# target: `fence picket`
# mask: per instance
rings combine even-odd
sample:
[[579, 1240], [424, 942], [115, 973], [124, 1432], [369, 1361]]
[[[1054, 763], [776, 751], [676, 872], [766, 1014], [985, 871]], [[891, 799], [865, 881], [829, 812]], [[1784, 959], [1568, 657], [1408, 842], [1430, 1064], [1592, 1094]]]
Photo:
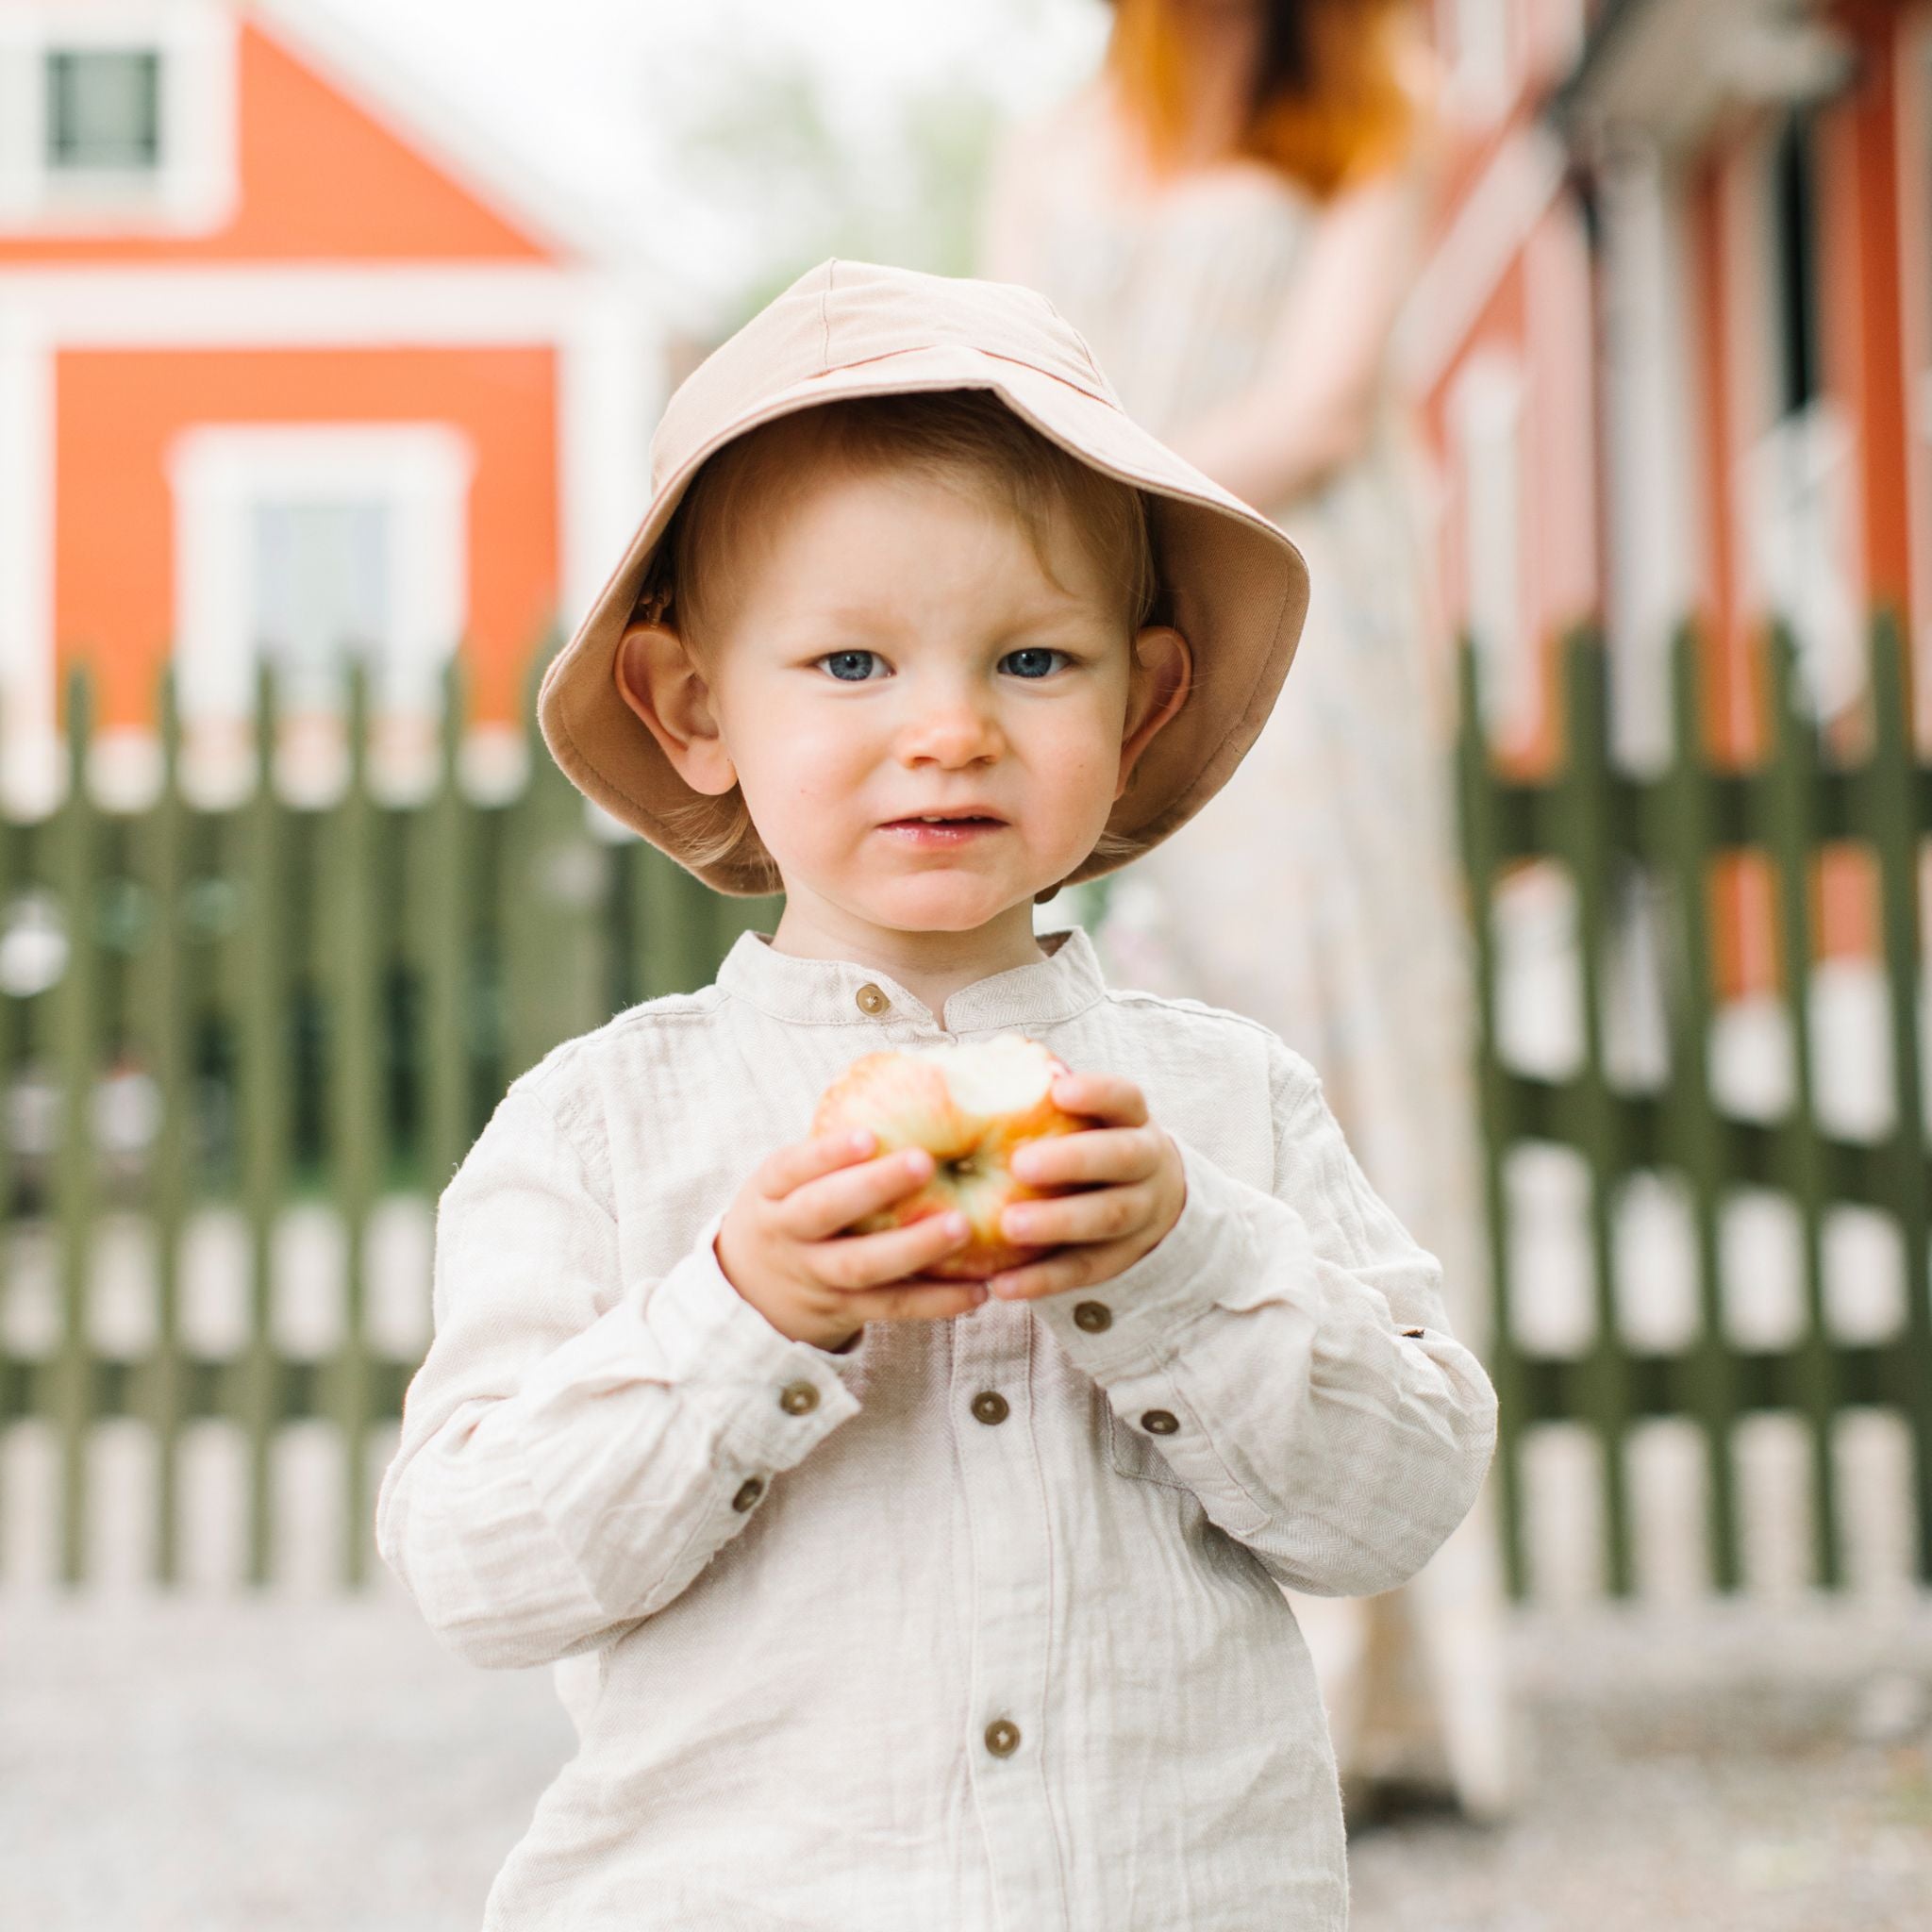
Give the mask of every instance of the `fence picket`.
[[291, 1191], [292, 966], [290, 926], [301, 896], [291, 874], [294, 844], [290, 812], [278, 791], [276, 758], [280, 721], [278, 683], [265, 664], [257, 678], [253, 783], [248, 797], [225, 817], [224, 831], [240, 845], [235, 861], [241, 891], [241, 909], [226, 936], [227, 996], [235, 1025], [235, 1143], [239, 1203], [245, 1225], [250, 1327], [243, 1354], [231, 1367], [232, 1390], [227, 1409], [243, 1431], [246, 1473], [245, 1579], [257, 1588], [269, 1582], [274, 1561], [273, 1449], [284, 1411], [284, 1368], [274, 1327], [275, 1226]]
[[1469, 920], [1474, 949], [1478, 1108], [1482, 1132], [1481, 1169], [1487, 1221], [1492, 1237], [1489, 1244], [1491, 1346], [1488, 1365], [1498, 1398], [1498, 1444], [1494, 1463], [1505, 1572], [1512, 1596], [1527, 1592], [1527, 1563], [1522, 1530], [1522, 1438], [1526, 1413], [1524, 1357], [1510, 1345], [1512, 1300], [1504, 1156], [1518, 1135], [1511, 1085], [1505, 1073], [1498, 1046], [1496, 1005], [1498, 964], [1494, 926], [1495, 896], [1501, 870], [1496, 788], [1491, 777], [1480, 707], [1476, 653], [1466, 641], [1457, 654], [1458, 703], [1457, 770], [1460, 831], [1469, 892]]
[[1811, 1001], [1814, 914], [1813, 885], [1819, 857], [1818, 752], [1815, 729], [1801, 709], [1794, 642], [1785, 626], [1774, 625], [1770, 637], [1773, 755], [1761, 791], [1761, 824], [1776, 884], [1780, 988], [1790, 1044], [1793, 1085], [1792, 1108], [1778, 1141], [1782, 1188], [1793, 1201], [1799, 1219], [1806, 1328], [1792, 1357], [1793, 1393], [1808, 1425], [1816, 1575], [1826, 1589], [1841, 1581], [1832, 1439], [1834, 1419], [1841, 1401], [1825, 1306], [1823, 1232], [1827, 1191], [1824, 1154], [1817, 1117]]
[[[5, 997], [14, 987], [0, 988], [0, 1307], [4, 1307], [6, 1284], [11, 1280], [16, 1257], [15, 1234], [24, 1186], [15, 1149], [21, 1078], [26, 1063], [25, 1041], [30, 1003], [25, 997]], [[29, 832], [10, 809], [9, 790], [4, 771], [0, 771], [0, 943], [9, 944], [30, 878], [27, 868]], [[14, 1360], [0, 1333], [0, 1429], [12, 1415], [26, 1409], [25, 1363]], [[6, 1547], [8, 1532], [7, 1486], [0, 1482], [0, 1548]], [[0, 704], [0, 748], [7, 743], [4, 704]]]
[[1566, 763], [1555, 786], [1557, 809], [1554, 843], [1567, 863], [1577, 897], [1577, 963], [1581, 977], [1584, 1063], [1575, 1083], [1574, 1143], [1589, 1166], [1588, 1232], [1595, 1298], [1595, 1333], [1574, 1382], [1578, 1413], [1592, 1425], [1601, 1448], [1607, 1575], [1611, 1593], [1627, 1594], [1632, 1585], [1632, 1564], [1625, 1448], [1632, 1411], [1628, 1353], [1621, 1336], [1616, 1293], [1614, 1216], [1623, 1182], [1634, 1163], [1624, 1130], [1625, 1116], [1610, 1085], [1605, 1054], [1606, 959], [1613, 937], [1614, 888], [1620, 858], [1612, 840], [1612, 777], [1608, 751], [1606, 655], [1600, 637], [1580, 629], [1567, 639], [1562, 663]]
[[317, 958], [325, 997], [326, 1090], [330, 1097], [326, 1163], [331, 1205], [341, 1223], [343, 1260], [341, 1341], [327, 1378], [327, 1407], [341, 1434], [343, 1515], [342, 1575], [357, 1588], [368, 1581], [372, 1506], [367, 1454], [374, 1416], [367, 1329], [369, 1222], [385, 1163], [385, 1124], [378, 1073], [386, 1058], [380, 998], [383, 971], [382, 920], [378, 903], [387, 878], [377, 809], [370, 790], [368, 761], [369, 700], [365, 660], [350, 662], [347, 717], [348, 771], [345, 791], [327, 811], [323, 925]]
[[192, 1039], [185, 926], [189, 854], [188, 808], [181, 791], [179, 711], [174, 678], [163, 681], [160, 702], [161, 791], [141, 826], [145, 835], [141, 862], [150, 908], [137, 992], [136, 1024], [141, 1060], [153, 1083], [158, 1131], [149, 1146], [145, 1201], [153, 1230], [157, 1281], [156, 1342], [139, 1406], [154, 1434], [157, 1476], [156, 1575], [165, 1585], [178, 1580], [181, 1536], [180, 1439], [188, 1415], [188, 1368], [180, 1330], [180, 1263], [192, 1180], [192, 1134], [190, 1046]]
[[1727, 1124], [1714, 1105], [1707, 1055], [1716, 985], [1710, 913], [1716, 849], [1714, 794], [1701, 697], [1701, 652], [1698, 633], [1686, 626], [1673, 641], [1674, 748], [1669, 771], [1649, 797], [1646, 841], [1659, 856], [1670, 878], [1674, 910], [1668, 1085], [1661, 1100], [1670, 1151], [1687, 1184], [1692, 1227], [1699, 1319], [1698, 1337], [1683, 1360], [1682, 1389], [1686, 1407], [1703, 1429], [1707, 1490], [1707, 1545], [1712, 1583], [1723, 1592], [1737, 1589], [1741, 1574], [1733, 1438], [1740, 1404], [1736, 1361], [1725, 1333], [1719, 1217], [1726, 1175], [1736, 1161]]
[[90, 1450], [96, 1407], [95, 1363], [91, 1329], [90, 1283], [94, 1222], [99, 1207], [92, 1108], [96, 1073], [101, 1061], [96, 893], [102, 820], [89, 789], [87, 769], [92, 713], [92, 684], [86, 671], [75, 666], [68, 679], [66, 730], [67, 797], [58, 818], [53, 857], [67, 941], [66, 963], [54, 991], [52, 1035], [59, 1108], [59, 1141], [52, 1160], [52, 1208], [58, 1238], [60, 1335], [49, 1393], [58, 1440], [60, 1474], [58, 1574], [71, 1585], [84, 1575]]
[[422, 965], [424, 1045], [421, 1172], [429, 1195], [439, 1198], [458, 1164], [474, 1132], [474, 1061], [471, 1043], [475, 891], [471, 827], [475, 815], [462, 791], [460, 759], [467, 712], [466, 691], [459, 659], [453, 658], [445, 676], [437, 788], [423, 814], [412, 848], [419, 860], [411, 903], [415, 910]]
[[1887, 1391], [1912, 1432], [1918, 1575], [1932, 1585], [1932, 1224], [1925, 1172], [1926, 1122], [1919, 1029], [1919, 993], [1922, 978], [1919, 861], [1924, 826], [1915, 806], [1911, 709], [1899, 625], [1890, 612], [1881, 612], [1872, 627], [1870, 651], [1873, 741], [1860, 800], [1864, 834], [1874, 850], [1878, 880], [1881, 945], [1889, 990], [1893, 1121], [1886, 1150], [1890, 1210], [1900, 1230], [1907, 1322]]

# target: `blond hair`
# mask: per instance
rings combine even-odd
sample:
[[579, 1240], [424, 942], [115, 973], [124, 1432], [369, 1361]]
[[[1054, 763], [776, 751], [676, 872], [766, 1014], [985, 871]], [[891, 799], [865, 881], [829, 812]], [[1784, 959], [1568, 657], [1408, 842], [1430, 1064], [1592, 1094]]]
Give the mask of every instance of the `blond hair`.
[[[704, 464], [676, 507], [638, 599], [633, 621], [660, 621], [674, 626], [701, 668], [713, 658], [724, 561], [741, 553], [747, 533], [773, 526], [772, 509], [806, 488], [814, 470], [824, 463], [905, 472], [947, 487], [967, 489], [1012, 516], [1051, 577], [1049, 541], [1057, 517], [1063, 517], [1111, 591], [1125, 637], [1158, 620], [1162, 603], [1148, 504], [1143, 492], [1095, 469], [1026, 424], [989, 390], [961, 390], [841, 399], [762, 425], [730, 442]], [[693, 872], [729, 866], [763, 881], [761, 891], [777, 891], [783, 884], [738, 786], [720, 797], [699, 796], [658, 814]], [[1138, 841], [1104, 831], [1093, 849], [1104, 858], [1122, 860], [1139, 850]]]

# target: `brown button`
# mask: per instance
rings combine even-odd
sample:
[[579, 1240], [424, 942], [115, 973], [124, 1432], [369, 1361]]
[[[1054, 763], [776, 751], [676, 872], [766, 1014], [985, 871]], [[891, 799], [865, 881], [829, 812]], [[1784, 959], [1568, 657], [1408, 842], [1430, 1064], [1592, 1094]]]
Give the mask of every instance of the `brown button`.
[[1406, 1339], [1422, 1339], [1424, 1334], [1424, 1330], [1421, 1328], [1411, 1328], [1401, 1331]]
[[1012, 1722], [1002, 1719], [989, 1724], [985, 1733], [985, 1742], [990, 1753], [998, 1757], [1009, 1757], [1018, 1747], [1022, 1738], [1019, 1729]]
[[779, 1400], [781, 1407], [790, 1414], [804, 1415], [818, 1407], [819, 1391], [810, 1381], [800, 1380], [786, 1386], [780, 1393]]
[[1105, 1332], [1110, 1325], [1112, 1317], [1107, 1306], [1099, 1302], [1087, 1301], [1076, 1305], [1074, 1310], [1074, 1320], [1076, 1326], [1085, 1332], [1093, 1333]]
[[741, 1513], [747, 1511], [758, 1501], [764, 1491], [764, 1484], [761, 1478], [755, 1476], [746, 1479], [734, 1495], [731, 1506], [734, 1511]]
[[1009, 1413], [1009, 1407], [1006, 1399], [995, 1391], [985, 1391], [974, 1397], [971, 1407], [972, 1413], [980, 1423], [991, 1425], [1002, 1423]]
[[880, 988], [873, 983], [868, 982], [858, 990], [856, 995], [856, 1002], [860, 1010], [870, 1016], [875, 1016], [887, 1010], [890, 1006], [890, 1000]]
[[1156, 1435], [1173, 1435], [1178, 1431], [1179, 1424], [1172, 1413], [1158, 1409], [1152, 1409], [1143, 1413], [1141, 1419], [1141, 1425], [1148, 1433]]

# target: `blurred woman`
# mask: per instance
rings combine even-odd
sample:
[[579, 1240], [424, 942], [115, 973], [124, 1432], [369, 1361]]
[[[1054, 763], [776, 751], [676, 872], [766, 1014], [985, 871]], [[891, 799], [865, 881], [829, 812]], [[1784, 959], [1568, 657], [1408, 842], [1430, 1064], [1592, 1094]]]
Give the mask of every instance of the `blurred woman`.
[[[1130, 411], [1201, 468], [1284, 525], [1308, 558], [1314, 593], [1294, 672], [1262, 736], [1214, 802], [1117, 879], [1093, 937], [1118, 982], [1201, 999], [1260, 1018], [1313, 1063], [1373, 1185], [1442, 1262], [1456, 1332], [1481, 1352], [1489, 1329], [1471, 1061], [1471, 996], [1454, 845], [1443, 633], [1434, 610], [1402, 408], [1391, 374], [1391, 335], [1417, 263], [1425, 179], [1429, 55], [1407, 8], [1392, 0], [1120, 0], [1102, 72], [1058, 109], [1011, 134], [996, 161], [978, 272], [1036, 286], [1086, 335]], [[1486, 1502], [1415, 1581], [1388, 1596], [1348, 1603], [1292, 1599], [1320, 1674], [1353, 1816], [1423, 1789], [1485, 1819], [1507, 1809], [1514, 1783], [1493, 1519]]]

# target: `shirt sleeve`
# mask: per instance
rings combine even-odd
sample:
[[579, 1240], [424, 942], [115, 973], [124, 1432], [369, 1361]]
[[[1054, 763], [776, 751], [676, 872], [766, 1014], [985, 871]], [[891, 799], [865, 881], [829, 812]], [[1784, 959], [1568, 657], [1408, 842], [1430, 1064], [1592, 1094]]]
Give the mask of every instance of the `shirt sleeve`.
[[1446, 1328], [1439, 1268], [1367, 1185], [1310, 1071], [1276, 1041], [1270, 1046], [1276, 1165], [1271, 1192], [1239, 1180], [1181, 1141], [1188, 1193], [1178, 1223], [1152, 1251], [1110, 1281], [1042, 1299], [1036, 1310], [1068, 1355], [1104, 1388], [1120, 1424], [1151, 1441], [1220, 1527], [1248, 1546], [1280, 1583], [1315, 1595], [1367, 1595], [1395, 1587], [1421, 1568], [1473, 1506], [1495, 1446], [1496, 1400], [1486, 1372]]
[[658, 1278], [625, 1278], [613, 1211], [592, 1186], [576, 1144], [543, 1097], [524, 1086], [511, 1088], [441, 1199], [435, 1235], [433, 1341], [406, 1395], [401, 1440], [377, 1497], [377, 1545], [444, 1645], [480, 1666], [513, 1668], [549, 1662], [591, 1647], [673, 1601], [750, 1519], [765, 1488], [857, 1411], [858, 1350], [841, 1356], [785, 1338], [730, 1286], [712, 1248], [722, 1212], [707, 1223], [688, 1253]]

